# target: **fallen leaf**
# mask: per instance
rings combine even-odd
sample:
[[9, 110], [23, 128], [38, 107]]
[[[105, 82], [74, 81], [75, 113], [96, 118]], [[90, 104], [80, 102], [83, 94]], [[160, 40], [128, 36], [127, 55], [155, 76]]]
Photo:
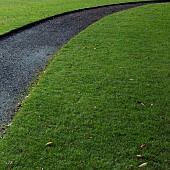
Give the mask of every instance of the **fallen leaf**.
[[10, 127], [12, 123], [5, 125], [6, 127]]
[[5, 163], [8, 165], [14, 164], [12, 163], [15, 161], [12, 160], [10, 160]]
[[53, 142], [49, 142], [45, 145], [49, 147], [55, 146], [54, 145], [54, 143]]
[[144, 105], [144, 103], [140, 101], [137, 101], [137, 105], [138, 104]]
[[29, 97], [30, 96], [25, 96], [25, 99]]
[[143, 158], [143, 155], [136, 155], [137, 158]]
[[141, 147], [141, 149], [144, 149], [146, 146], [146, 144], [142, 144]]
[[147, 166], [147, 162], [143, 163], [140, 165], [139, 164], [139, 168], [142, 168]]

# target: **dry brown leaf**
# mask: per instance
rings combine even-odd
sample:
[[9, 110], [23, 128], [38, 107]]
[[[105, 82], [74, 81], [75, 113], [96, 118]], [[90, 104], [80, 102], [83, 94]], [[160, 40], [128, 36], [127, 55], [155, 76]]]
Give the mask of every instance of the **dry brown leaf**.
[[136, 155], [137, 158], [143, 158], [145, 156], [138, 154], [140, 155]]
[[146, 144], [142, 144], [141, 147], [141, 149], [144, 149], [146, 146]]

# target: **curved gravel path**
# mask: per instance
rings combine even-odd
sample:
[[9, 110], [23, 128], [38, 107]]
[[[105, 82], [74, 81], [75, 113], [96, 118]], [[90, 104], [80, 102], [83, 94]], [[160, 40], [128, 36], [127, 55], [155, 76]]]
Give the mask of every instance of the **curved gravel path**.
[[0, 36], [0, 125], [5, 124], [11, 121], [13, 116], [17, 109], [18, 103], [22, 101], [26, 95], [26, 91], [29, 85], [34, 82], [34, 81], [41, 69], [43, 69], [51, 55], [61, 48], [61, 46], [70, 40], [70, 39], [83, 30], [88, 26], [103, 17], [109, 14], [130, 8], [147, 4], [149, 3], [147, 2], [143, 3], [134, 3], [108, 6], [76, 11], [71, 13], [67, 13], [62, 15], [59, 15], [49, 20], [40, 22], [36, 24], [29, 26], [21, 30], [17, 30], [10, 34], [6, 34], [5, 36]]

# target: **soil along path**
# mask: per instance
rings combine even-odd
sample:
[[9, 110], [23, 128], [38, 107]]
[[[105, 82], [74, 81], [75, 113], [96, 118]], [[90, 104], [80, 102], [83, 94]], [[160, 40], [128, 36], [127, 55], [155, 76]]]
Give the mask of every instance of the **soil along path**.
[[61, 48], [61, 46], [70, 40], [70, 39], [83, 30], [88, 26], [93, 23], [105, 16], [126, 9], [152, 3], [150, 2], [143, 2], [139, 3], [134, 3], [115, 5], [81, 10], [56, 16], [46, 21], [39, 22], [31, 25], [19, 30], [16, 30], [12, 32], [0, 37], [0, 125], [5, 124], [11, 121], [14, 114], [17, 110], [18, 104], [23, 100], [27, 93], [28, 86], [35, 81], [40, 71], [44, 68], [52, 54]]

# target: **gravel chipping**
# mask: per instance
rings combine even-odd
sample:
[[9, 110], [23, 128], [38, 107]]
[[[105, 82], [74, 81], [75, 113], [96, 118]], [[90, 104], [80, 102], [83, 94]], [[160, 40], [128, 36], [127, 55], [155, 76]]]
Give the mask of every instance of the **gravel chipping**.
[[7, 124], [12, 121], [13, 117], [21, 103], [27, 94], [29, 86], [34, 83], [34, 82], [43, 68], [46, 66], [50, 58], [52, 58], [52, 54], [56, 53], [61, 47], [63, 45], [80, 32], [93, 23], [105, 16], [116, 12], [139, 6], [151, 3], [149, 2], [141, 3], [133, 3], [116, 5], [80, 10], [56, 16], [50, 19], [37, 23], [28, 26], [21, 29], [16, 30], [4, 36], [0, 36], [0, 125]]

